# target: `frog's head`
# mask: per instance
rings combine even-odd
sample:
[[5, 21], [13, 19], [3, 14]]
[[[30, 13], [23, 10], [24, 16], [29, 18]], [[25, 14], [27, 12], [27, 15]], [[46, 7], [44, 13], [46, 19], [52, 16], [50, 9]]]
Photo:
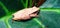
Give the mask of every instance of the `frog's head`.
[[12, 18], [13, 16], [12, 21], [16, 21], [17, 19], [15, 15], [17, 13], [13, 13], [15, 14], [12, 14]]

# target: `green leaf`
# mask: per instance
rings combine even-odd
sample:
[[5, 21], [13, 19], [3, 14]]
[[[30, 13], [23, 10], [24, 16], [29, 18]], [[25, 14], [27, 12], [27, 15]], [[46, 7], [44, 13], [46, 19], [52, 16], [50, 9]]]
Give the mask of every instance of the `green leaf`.
[[[39, 18], [38, 16], [38, 18], [32, 18], [31, 20], [25, 21], [24, 22], [20, 21], [19, 22], [15, 21], [12, 23], [12, 17], [13, 19], [12, 14], [15, 12], [9, 12], [6, 6], [4, 6], [6, 5], [2, 3], [4, 2], [0, 2], [0, 5], [3, 9], [7, 15], [4, 16], [0, 18], [0, 28], [60, 28], [60, 9], [58, 8], [40, 8]], [[29, 6], [28, 5], [28, 2], [27, 4], [28, 0], [27, 0], [25, 4], [23, 1], [24, 0], [19, 1], [22, 2], [23, 6], [25, 7]], [[16, 11], [12, 9], [11, 11]], [[8, 2], [9, 2], [9, 1], [8, 0]], [[31, 1], [30, 0], [30, 2], [31, 2]], [[13, 3], [14, 2], [12, 2], [12, 3]], [[27, 6], [25, 6], [25, 5], [26, 5]], [[12, 7], [12, 6], [11, 5], [11, 7]], [[3, 13], [4, 13], [4, 12], [3, 11]], [[9, 14], [8, 15], [8, 13], [9, 13]], [[1, 14], [0, 13], [0, 15], [1, 15]], [[12, 0], [11, 0], [11, 1], [12, 1]]]

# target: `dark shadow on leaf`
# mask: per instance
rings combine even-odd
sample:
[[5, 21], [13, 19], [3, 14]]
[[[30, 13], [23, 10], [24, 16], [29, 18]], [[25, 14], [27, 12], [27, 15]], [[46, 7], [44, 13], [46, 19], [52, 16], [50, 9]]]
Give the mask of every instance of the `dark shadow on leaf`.
[[26, 22], [31, 20], [35, 17], [30, 18], [32, 19], [22, 20], [14, 20], [17, 22]]

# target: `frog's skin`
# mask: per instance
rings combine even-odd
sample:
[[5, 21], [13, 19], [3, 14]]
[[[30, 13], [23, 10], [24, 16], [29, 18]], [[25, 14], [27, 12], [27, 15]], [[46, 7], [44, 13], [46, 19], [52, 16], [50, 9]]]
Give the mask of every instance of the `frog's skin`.
[[16, 21], [21, 20], [26, 20], [32, 18], [30, 17], [34, 17], [38, 16], [38, 14], [39, 8], [38, 8], [34, 6], [35, 7], [29, 8], [27, 8], [19, 11], [13, 14], [14, 18], [13, 16], [13, 20], [18, 20]]

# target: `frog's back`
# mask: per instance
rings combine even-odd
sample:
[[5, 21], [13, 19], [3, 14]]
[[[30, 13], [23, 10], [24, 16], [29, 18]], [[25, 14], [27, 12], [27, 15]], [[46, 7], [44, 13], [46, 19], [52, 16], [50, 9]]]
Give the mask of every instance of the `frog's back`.
[[27, 14], [28, 15], [39, 10], [39, 8], [34, 7], [32, 8], [27, 8], [20, 10], [13, 14], [14, 15], [19, 15], [24, 14], [22, 15]]

